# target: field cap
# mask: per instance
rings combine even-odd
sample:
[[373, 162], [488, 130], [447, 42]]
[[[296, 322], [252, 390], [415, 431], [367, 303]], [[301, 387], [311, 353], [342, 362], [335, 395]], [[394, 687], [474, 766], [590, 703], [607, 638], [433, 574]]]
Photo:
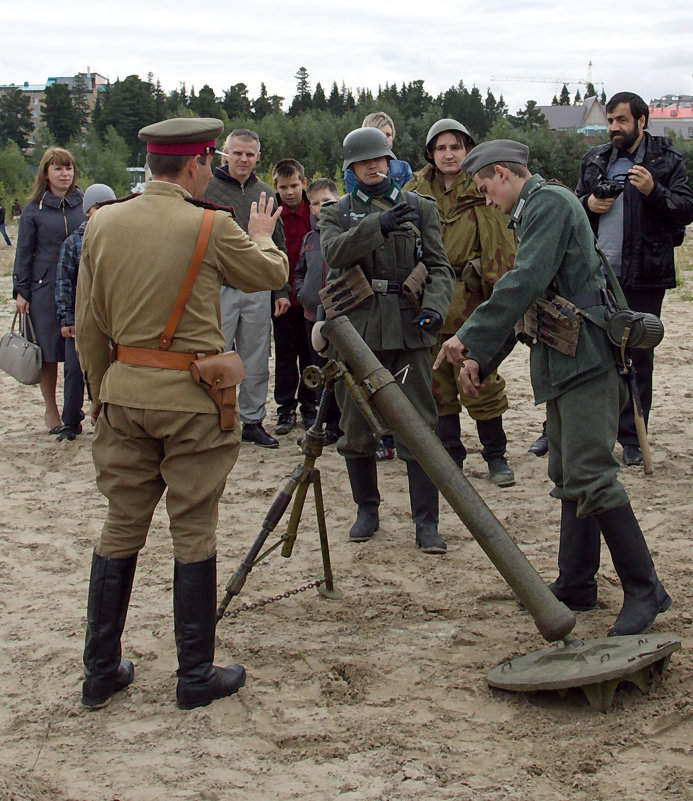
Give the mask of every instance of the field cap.
[[158, 154], [192, 156], [215, 152], [216, 139], [223, 130], [223, 124], [221, 120], [213, 118], [172, 118], [143, 127], [138, 134], [139, 138], [147, 143], [147, 152]]
[[518, 163], [526, 167], [528, 160], [529, 150], [528, 146], [516, 141], [504, 139], [499, 139], [481, 143], [473, 148], [461, 164], [461, 170], [472, 176], [487, 165], [502, 162]]

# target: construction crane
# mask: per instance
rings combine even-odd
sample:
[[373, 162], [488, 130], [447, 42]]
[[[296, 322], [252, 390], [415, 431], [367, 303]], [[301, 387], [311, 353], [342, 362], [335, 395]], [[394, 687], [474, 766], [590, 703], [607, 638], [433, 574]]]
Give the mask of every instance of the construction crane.
[[537, 82], [550, 83], [560, 85], [580, 84], [587, 85], [591, 84], [594, 86], [604, 86], [604, 82], [594, 82], [592, 79], [592, 64], [591, 60], [588, 64], [587, 78], [574, 80], [567, 79], [540, 77], [501, 76], [491, 76], [490, 80], [493, 82]]

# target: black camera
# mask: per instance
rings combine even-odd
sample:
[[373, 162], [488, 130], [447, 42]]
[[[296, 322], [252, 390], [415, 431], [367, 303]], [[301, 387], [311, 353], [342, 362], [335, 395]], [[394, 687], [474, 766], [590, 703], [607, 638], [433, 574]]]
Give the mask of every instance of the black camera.
[[594, 197], [598, 199], [608, 199], [618, 197], [624, 189], [616, 179], [603, 179], [597, 183], [593, 190]]

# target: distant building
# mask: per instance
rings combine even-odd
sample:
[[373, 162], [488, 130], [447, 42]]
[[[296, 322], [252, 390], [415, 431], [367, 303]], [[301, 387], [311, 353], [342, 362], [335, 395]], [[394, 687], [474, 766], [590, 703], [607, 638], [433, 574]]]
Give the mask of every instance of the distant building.
[[693, 139], [693, 95], [665, 95], [664, 97], [649, 101], [649, 117], [648, 130], [654, 135], [661, 135], [671, 137], [679, 135], [686, 139]]
[[606, 134], [608, 126], [604, 107], [595, 95], [585, 99], [581, 105], [569, 105], [563, 106], [559, 105], [537, 106], [547, 120], [549, 128], [554, 131], [561, 132], [571, 131], [583, 134], [587, 137], [594, 137]]
[[0, 85], [0, 95], [12, 89], [19, 89], [30, 97], [30, 106], [35, 128], [41, 124], [40, 115], [45, 97], [46, 89], [53, 84], [67, 84], [71, 91], [75, 91], [80, 76], [86, 88], [86, 95], [90, 110], [95, 106], [97, 93], [108, 85], [109, 80], [105, 77], [88, 69], [87, 72], [68, 77], [49, 77], [45, 84], [32, 85], [27, 82], [20, 84], [6, 84]]

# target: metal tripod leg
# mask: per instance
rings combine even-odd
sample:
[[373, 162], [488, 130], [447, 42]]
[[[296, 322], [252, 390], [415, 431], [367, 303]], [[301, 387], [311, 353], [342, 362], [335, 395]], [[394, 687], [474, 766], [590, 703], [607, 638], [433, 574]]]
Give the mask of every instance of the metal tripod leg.
[[[332, 388], [332, 382], [324, 386], [315, 424], [307, 431], [302, 445], [304, 456], [303, 463], [296, 466], [276, 496], [263, 522], [261, 529], [251, 547], [226, 586], [225, 594], [216, 612], [217, 623], [222, 618], [232, 598], [240, 593], [252, 568], [282, 544], [281, 555], [287, 558], [291, 556], [309, 484], [314, 484], [316, 512], [324, 574], [324, 582], [318, 585], [318, 592], [326, 598], [337, 599], [342, 598], [342, 593], [334, 587], [319, 470], [314, 467], [316, 459], [321, 455], [325, 439], [324, 422], [327, 404]], [[286, 535], [264, 552], [259, 554], [269, 535], [281, 520], [293, 497], [294, 499]]]

